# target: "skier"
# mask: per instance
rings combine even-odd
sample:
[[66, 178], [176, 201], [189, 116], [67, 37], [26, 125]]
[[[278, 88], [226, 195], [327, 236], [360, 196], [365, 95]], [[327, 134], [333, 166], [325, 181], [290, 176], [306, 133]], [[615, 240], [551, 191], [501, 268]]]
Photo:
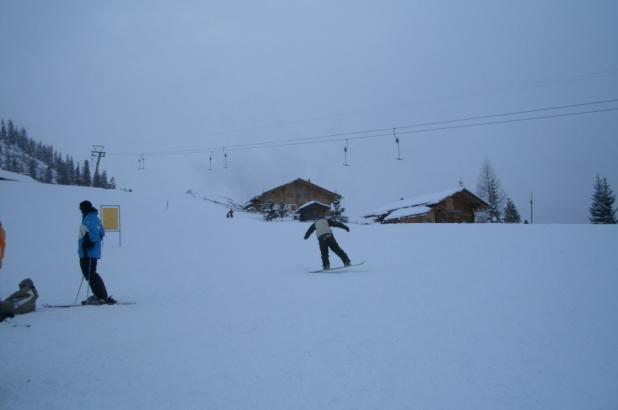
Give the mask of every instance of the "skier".
[[226, 215], [227, 218], [233, 218], [234, 216], [233, 208], [230, 208], [227, 214]]
[[329, 256], [328, 253], [329, 248], [340, 257], [345, 266], [348, 266], [352, 263], [347, 255], [338, 244], [333, 234], [331, 227], [337, 227], [345, 230], [349, 232], [350, 228], [342, 223], [324, 217], [317, 220], [309, 227], [304, 236], [305, 240], [309, 238], [311, 234], [315, 231], [318, 238], [322, 261], [323, 270], [330, 270]]
[[7, 318], [12, 318], [16, 314], [23, 314], [31, 312], [36, 309], [36, 301], [38, 297], [38, 293], [34, 285], [32, 280], [28, 278], [23, 280], [19, 284], [19, 290], [8, 296], [0, 305], [0, 322]]
[[105, 234], [104, 229], [98, 216], [98, 212], [92, 205], [90, 201], [85, 200], [80, 203], [79, 208], [82, 213], [82, 222], [80, 226], [78, 244], [78, 252], [81, 270], [85, 278], [88, 282], [93, 293], [94, 294], [82, 302], [82, 304], [91, 304], [95, 305], [106, 304], [115, 304], [115, 300], [109, 297], [104, 283], [97, 271], [97, 262], [101, 257], [101, 241]]
[[5, 237], [5, 232], [2, 225], [1, 220], [0, 222], [0, 270], [2, 267], [2, 265], [4, 254], [6, 244]]

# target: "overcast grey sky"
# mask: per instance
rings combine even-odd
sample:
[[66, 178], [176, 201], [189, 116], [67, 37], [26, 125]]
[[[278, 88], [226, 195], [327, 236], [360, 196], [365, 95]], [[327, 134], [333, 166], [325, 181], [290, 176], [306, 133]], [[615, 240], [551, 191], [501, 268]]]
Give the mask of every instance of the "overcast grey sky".
[[[358, 215], [402, 197], [456, 187], [460, 180], [474, 192], [483, 160], [488, 157], [505, 189], [525, 219], [529, 216], [529, 192], [535, 195], [535, 222], [586, 222], [595, 174], [602, 174], [618, 192], [618, 111], [400, 134], [402, 162], [395, 160], [397, 152], [393, 137], [355, 139], [353, 132], [614, 99], [618, 98], [618, 2], [609, 0], [553, 1], [261, 1], [0, 1], [0, 116], [26, 128], [30, 136], [80, 160], [87, 159], [93, 144], [105, 145], [104, 167], [122, 187], [183, 191], [190, 187], [202, 194], [225, 193], [240, 201], [300, 176], [343, 194], [350, 215]], [[345, 141], [261, 149], [228, 151], [228, 168], [223, 168], [223, 153], [215, 151], [210, 172], [210, 148], [268, 141], [306, 138], [350, 132], [347, 168], [343, 166]], [[494, 119], [500, 120], [618, 108], [617, 102]], [[204, 152], [179, 155], [148, 154], [198, 149]], [[141, 153], [146, 170], [137, 170]]]

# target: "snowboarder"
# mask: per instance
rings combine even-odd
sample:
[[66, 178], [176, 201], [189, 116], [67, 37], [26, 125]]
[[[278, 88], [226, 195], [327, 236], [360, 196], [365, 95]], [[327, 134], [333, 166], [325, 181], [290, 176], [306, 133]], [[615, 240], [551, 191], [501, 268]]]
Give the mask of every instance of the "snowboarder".
[[109, 297], [104, 283], [97, 271], [97, 262], [101, 257], [101, 241], [105, 234], [104, 229], [98, 216], [98, 212], [92, 205], [90, 201], [85, 200], [80, 203], [79, 208], [82, 213], [82, 222], [80, 226], [78, 244], [78, 253], [80, 260], [80, 267], [85, 279], [87, 280], [93, 293], [94, 294], [82, 302], [82, 304], [114, 304], [115, 300]]
[[12, 318], [16, 314], [23, 314], [31, 312], [36, 309], [36, 301], [38, 297], [38, 293], [34, 285], [32, 280], [28, 278], [23, 280], [19, 284], [19, 290], [8, 296], [0, 305], [0, 322], [7, 318]]
[[311, 234], [315, 231], [318, 238], [322, 261], [322, 265], [324, 270], [330, 269], [329, 256], [328, 252], [329, 248], [340, 257], [345, 266], [349, 266], [351, 262], [348, 256], [341, 248], [338, 244], [333, 234], [331, 227], [337, 227], [345, 230], [349, 232], [350, 228], [342, 223], [324, 217], [317, 220], [309, 227], [304, 236], [305, 240], [309, 238]]
[[5, 236], [5, 232], [2, 225], [1, 220], [0, 222], [0, 270], [2, 267], [2, 265], [4, 254], [6, 243]]

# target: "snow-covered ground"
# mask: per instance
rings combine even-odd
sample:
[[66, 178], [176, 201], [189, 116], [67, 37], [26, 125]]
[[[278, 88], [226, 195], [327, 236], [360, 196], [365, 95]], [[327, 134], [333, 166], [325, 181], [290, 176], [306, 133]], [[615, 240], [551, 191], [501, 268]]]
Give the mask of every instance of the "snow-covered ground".
[[[31, 276], [41, 293], [37, 311], [0, 324], [0, 409], [413, 409], [618, 409], [618, 230], [617, 226], [565, 225], [351, 225], [351, 233], [336, 229], [336, 238], [354, 261], [367, 260], [366, 264], [346, 273], [310, 274], [306, 271], [321, 266], [316, 238], [302, 239], [308, 224], [293, 222], [267, 222], [239, 212], [233, 220], [225, 218], [226, 208], [182, 194], [170, 199], [137, 193], [39, 184], [22, 177], [22, 182], [0, 181], [0, 218], [6, 230], [8, 241], [4, 266], [0, 272], [0, 297], [15, 291], [19, 280]], [[73, 303], [80, 281], [76, 245], [80, 215], [77, 204], [87, 198], [96, 205], [120, 205], [123, 244], [115, 233], [107, 234], [99, 270], [111, 294], [120, 301], [136, 301], [136, 305], [45, 309], [43, 303]]]

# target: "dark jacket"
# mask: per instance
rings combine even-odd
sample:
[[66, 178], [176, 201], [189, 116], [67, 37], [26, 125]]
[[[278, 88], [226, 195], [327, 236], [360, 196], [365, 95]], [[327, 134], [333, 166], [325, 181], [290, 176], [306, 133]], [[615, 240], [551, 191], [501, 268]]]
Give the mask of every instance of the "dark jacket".
[[22, 314], [31, 312], [36, 309], [36, 301], [38, 298], [38, 293], [35, 287], [21, 287], [20, 289], [9, 296], [0, 304], [0, 313], [5, 314], [9, 313], [14, 314]]

